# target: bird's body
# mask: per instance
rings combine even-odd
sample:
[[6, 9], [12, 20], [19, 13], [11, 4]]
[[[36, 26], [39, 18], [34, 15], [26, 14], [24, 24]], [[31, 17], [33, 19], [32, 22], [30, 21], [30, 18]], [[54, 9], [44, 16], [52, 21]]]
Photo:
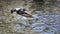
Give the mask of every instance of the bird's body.
[[11, 13], [15, 12], [20, 15], [27, 17], [32, 17], [32, 15], [27, 12], [26, 11], [25, 13], [26, 9], [16, 8], [14, 9], [13, 10], [12, 8]]

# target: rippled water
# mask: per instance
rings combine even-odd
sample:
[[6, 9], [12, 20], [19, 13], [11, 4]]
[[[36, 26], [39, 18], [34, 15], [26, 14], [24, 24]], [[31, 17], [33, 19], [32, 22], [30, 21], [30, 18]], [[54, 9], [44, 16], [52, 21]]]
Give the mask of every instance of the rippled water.
[[[25, 34], [29, 34], [33, 32], [34, 34], [60, 34], [60, 13], [59, 12], [60, 12], [60, 0], [56, 0], [56, 1], [54, 5], [52, 3], [54, 3], [54, 2], [49, 2], [50, 0], [45, 0], [45, 4], [47, 5], [45, 7], [42, 7], [45, 11], [33, 11], [37, 13], [31, 15], [33, 15], [33, 18], [28, 18], [20, 15], [17, 15], [15, 14], [13, 16], [16, 16], [12, 18], [11, 17], [12, 16], [12, 14], [11, 15], [9, 10], [13, 8], [16, 8], [16, 7], [22, 8], [22, 7], [28, 9], [32, 5], [29, 3], [30, 0], [26, 0], [26, 1], [25, 0], [19, 0], [17, 1], [17, 0], [10, 0], [10, 1], [8, 0], [5, 1], [4, 0], [1, 0], [0, 4], [1, 5], [0, 8], [1, 8], [0, 14], [3, 15], [2, 17], [0, 16], [0, 20], [1, 22], [0, 23], [3, 23], [0, 26], [3, 26], [3, 27], [0, 27], [0, 33], [5, 34], [6, 33], [7, 34], [8, 32], [10, 32], [9, 34], [12, 32], [12, 34], [16, 34], [17, 31], [17, 34], [19, 33], [20, 34], [21, 31], [23, 33], [24, 32]], [[24, 3], [26, 6], [24, 6], [24, 7], [22, 6]], [[5, 23], [9, 23], [9, 24], [5, 24]], [[52, 14], [52, 13], [55, 13], [55, 14]], [[36, 6], [33, 4], [34, 6]], [[14, 31], [13, 33], [12, 31]], [[55, 0], [52, 1], [55, 1]], [[38, 8], [38, 7], [35, 7]], [[26, 1], [28, 1], [26, 2]], [[2, 9], [4, 9], [2, 10]], [[3, 14], [3, 13], [5, 13]], [[17, 18], [15, 19], [15, 18]], [[9, 25], [9, 24], [11, 24]], [[10, 26], [12, 26], [10, 27]], [[28, 32], [28, 31], [30, 31]], [[31, 32], [29, 33], [29, 32]], [[32, 0], [31, 0], [32, 1]], [[25, 1], [25, 2], [24, 1]], [[26, 4], [27, 4], [27, 5]], [[32, 7], [33, 8], [33, 7]], [[34, 9], [33, 10], [34, 10]], [[3, 11], [3, 12], [2, 12]], [[44, 13], [45, 12], [45, 13]], [[59, 14], [58, 13], [59, 13]], [[11, 19], [10, 19], [11, 18]], [[2, 21], [1, 21], [2, 20]], [[2, 21], [3, 21], [3, 22]], [[12, 22], [12, 23], [11, 23]], [[2, 25], [3, 24], [3, 25]], [[5, 27], [6, 26], [6, 27]], [[11, 30], [10, 30], [11, 29]], [[11, 32], [10, 32], [11, 31]]]
[[[60, 31], [60, 15], [58, 14], [53, 15], [55, 14], [49, 14], [43, 13], [39, 11], [38, 12], [36, 11], [38, 13], [33, 15], [34, 18], [30, 18], [30, 21], [28, 18], [24, 17], [22, 18], [26, 19], [24, 20], [32, 23], [30, 24], [23, 24], [24, 28], [26, 27], [24, 26], [28, 26], [29, 28], [29, 25], [32, 29], [32, 31], [37, 33], [44, 34], [55, 34]], [[18, 30], [22, 28], [22, 26], [17, 25], [16, 29], [17, 27], [17, 31]], [[21, 17], [17, 17], [17, 19], [19, 18]]]

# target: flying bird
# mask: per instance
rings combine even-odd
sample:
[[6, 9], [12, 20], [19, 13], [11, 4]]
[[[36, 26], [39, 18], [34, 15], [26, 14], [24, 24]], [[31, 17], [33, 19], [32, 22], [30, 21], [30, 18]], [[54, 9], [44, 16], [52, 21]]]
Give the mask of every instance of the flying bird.
[[11, 13], [14, 13], [15, 12], [20, 15], [27, 17], [32, 17], [32, 15], [30, 13], [26, 12], [27, 10], [23, 8], [24, 9], [18, 8], [13, 8], [15, 9], [11, 9]]

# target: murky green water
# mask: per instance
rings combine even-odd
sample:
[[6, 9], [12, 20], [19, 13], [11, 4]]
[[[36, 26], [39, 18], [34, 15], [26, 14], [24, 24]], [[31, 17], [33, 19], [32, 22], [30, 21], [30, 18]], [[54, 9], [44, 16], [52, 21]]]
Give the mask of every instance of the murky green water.
[[[0, 34], [59, 34], [60, 33], [60, 8], [59, 7], [60, 7], [60, 3], [59, 0], [56, 1], [55, 3], [55, 0], [53, 0], [54, 2], [51, 2], [50, 0], [46, 0], [45, 3], [42, 4], [42, 6], [39, 6], [40, 3], [37, 3], [37, 6], [36, 3], [33, 2], [33, 3], [29, 1], [32, 1], [32, 0], [23, 0], [23, 1], [22, 0], [10, 0], [10, 1], [7, 1], [7, 0], [6, 1], [5, 0], [2, 0], [0, 1], [0, 6], [1, 8], [0, 8]], [[15, 13], [12, 14], [10, 12], [11, 9], [13, 9], [13, 8], [26, 8], [28, 10], [28, 12], [32, 12], [32, 16], [33, 16], [33, 18], [27, 18], [27, 17], [22, 16]], [[50, 2], [49, 1], [50, 1]], [[31, 7], [32, 6], [32, 7]]]

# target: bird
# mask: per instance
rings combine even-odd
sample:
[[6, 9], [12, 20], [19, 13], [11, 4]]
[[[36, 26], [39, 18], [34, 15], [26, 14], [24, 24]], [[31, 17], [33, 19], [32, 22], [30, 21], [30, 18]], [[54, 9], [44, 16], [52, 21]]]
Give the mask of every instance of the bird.
[[15, 9], [11, 9], [11, 14], [15, 12], [20, 15], [27, 17], [33, 17], [32, 14], [31, 14], [25, 11], [27, 11], [24, 7], [23, 9], [21, 8], [13, 8]]

